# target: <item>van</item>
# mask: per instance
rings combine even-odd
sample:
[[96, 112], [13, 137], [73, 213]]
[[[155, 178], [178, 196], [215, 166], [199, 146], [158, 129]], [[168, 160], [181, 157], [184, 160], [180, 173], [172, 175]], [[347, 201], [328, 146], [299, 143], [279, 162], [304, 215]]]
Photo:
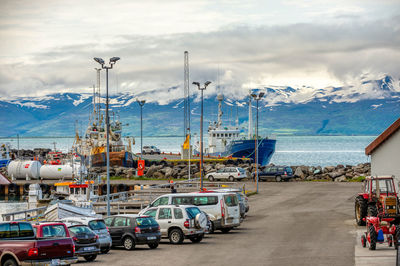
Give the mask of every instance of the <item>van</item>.
[[209, 215], [211, 222], [210, 234], [211, 233], [216, 230], [220, 230], [225, 234], [235, 227], [240, 226], [240, 212], [238, 199], [236, 193], [221, 193], [199, 192], [192, 193], [175, 193], [163, 195], [154, 200], [149, 206], [142, 210], [139, 214], [142, 214], [152, 207], [156, 207], [160, 205], [194, 205]]

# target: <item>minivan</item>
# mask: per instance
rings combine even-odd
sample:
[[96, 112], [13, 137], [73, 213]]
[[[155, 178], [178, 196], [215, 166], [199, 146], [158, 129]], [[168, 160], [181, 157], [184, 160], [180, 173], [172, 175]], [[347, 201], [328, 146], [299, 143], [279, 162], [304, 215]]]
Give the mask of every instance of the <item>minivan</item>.
[[211, 222], [211, 227], [209, 230], [210, 234], [216, 230], [220, 230], [225, 234], [235, 227], [240, 226], [240, 212], [238, 199], [236, 193], [223, 193], [201, 192], [195, 192], [191, 193], [175, 193], [163, 195], [157, 198], [138, 214], [144, 214], [149, 208], [161, 205], [194, 205], [209, 215]]

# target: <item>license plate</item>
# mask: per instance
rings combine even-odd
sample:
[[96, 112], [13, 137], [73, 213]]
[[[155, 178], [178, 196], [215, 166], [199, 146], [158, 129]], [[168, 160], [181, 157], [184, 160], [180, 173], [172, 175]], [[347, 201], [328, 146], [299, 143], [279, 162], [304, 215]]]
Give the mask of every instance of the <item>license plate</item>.
[[60, 259], [53, 259], [51, 260], [51, 264], [52, 266], [55, 265], [60, 265]]
[[94, 250], [94, 247], [86, 247], [85, 246], [84, 251], [87, 251]]
[[152, 237], [147, 237], [147, 240], [155, 240], [157, 238], [154, 236], [150, 236]]

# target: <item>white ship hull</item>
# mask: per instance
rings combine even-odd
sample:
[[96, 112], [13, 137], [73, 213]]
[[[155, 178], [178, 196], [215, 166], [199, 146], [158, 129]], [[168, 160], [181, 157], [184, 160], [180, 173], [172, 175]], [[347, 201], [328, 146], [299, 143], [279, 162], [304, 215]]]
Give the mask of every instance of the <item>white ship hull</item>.
[[48, 207], [44, 214], [46, 222], [47, 221], [58, 221], [64, 218], [69, 217], [93, 217], [100, 216], [96, 214], [92, 208], [84, 208], [66, 204], [62, 203], [57, 203]]

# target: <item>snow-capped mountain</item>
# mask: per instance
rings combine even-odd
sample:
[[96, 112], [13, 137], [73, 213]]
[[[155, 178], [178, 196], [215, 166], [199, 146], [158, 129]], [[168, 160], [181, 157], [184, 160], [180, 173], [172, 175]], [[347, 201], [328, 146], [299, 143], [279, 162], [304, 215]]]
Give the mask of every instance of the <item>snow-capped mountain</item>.
[[[272, 133], [289, 134], [378, 134], [397, 118], [400, 113], [400, 82], [385, 74], [381, 79], [373, 80], [363, 76], [356, 85], [318, 89], [307, 87], [270, 86], [258, 89], [266, 94], [260, 104], [260, 130], [262, 134]], [[0, 136], [12, 136], [18, 133], [25, 136], [73, 136], [76, 128], [81, 129], [86, 127], [90, 113], [93, 108], [91, 94], [62, 93], [49, 95], [42, 97], [28, 97], [0, 98], [0, 119], [1, 123]], [[125, 127], [124, 133], [128, 135], [139, 135], [138, 123], [140, 118], [140, 111], [136, 101], [137, 97], [148, 100], [143, 109], [145, 135], [182, 135], [183, 119], [183, 100], [179, 96], [171, 97], [175, 95], [183, 95], [182, 88], [178, 87], [172, 87], [164, 90], [155, 90], [136, 95], [132, 93], [126, 93], [110, 96], [110, 102], [111, 112], [115, 114], [125, 123], [130, 125]], [[225, 123], [234, 123], [238, 114], [240, 127], [247, 127], [247, 96], [245, 90], [242, 95], [238, 95], [234, 98], [224, 98], [224, 115]], [[205, 92], [205, 121], [216, 120], [217, 110], [216, 95]], [[197, 94], [192, 96], [191, 106], [192, 120], [192, 128], [196, 131], [199, 127], [199, 98]], [[104, 96], [101, 101], [105, 103]]]

